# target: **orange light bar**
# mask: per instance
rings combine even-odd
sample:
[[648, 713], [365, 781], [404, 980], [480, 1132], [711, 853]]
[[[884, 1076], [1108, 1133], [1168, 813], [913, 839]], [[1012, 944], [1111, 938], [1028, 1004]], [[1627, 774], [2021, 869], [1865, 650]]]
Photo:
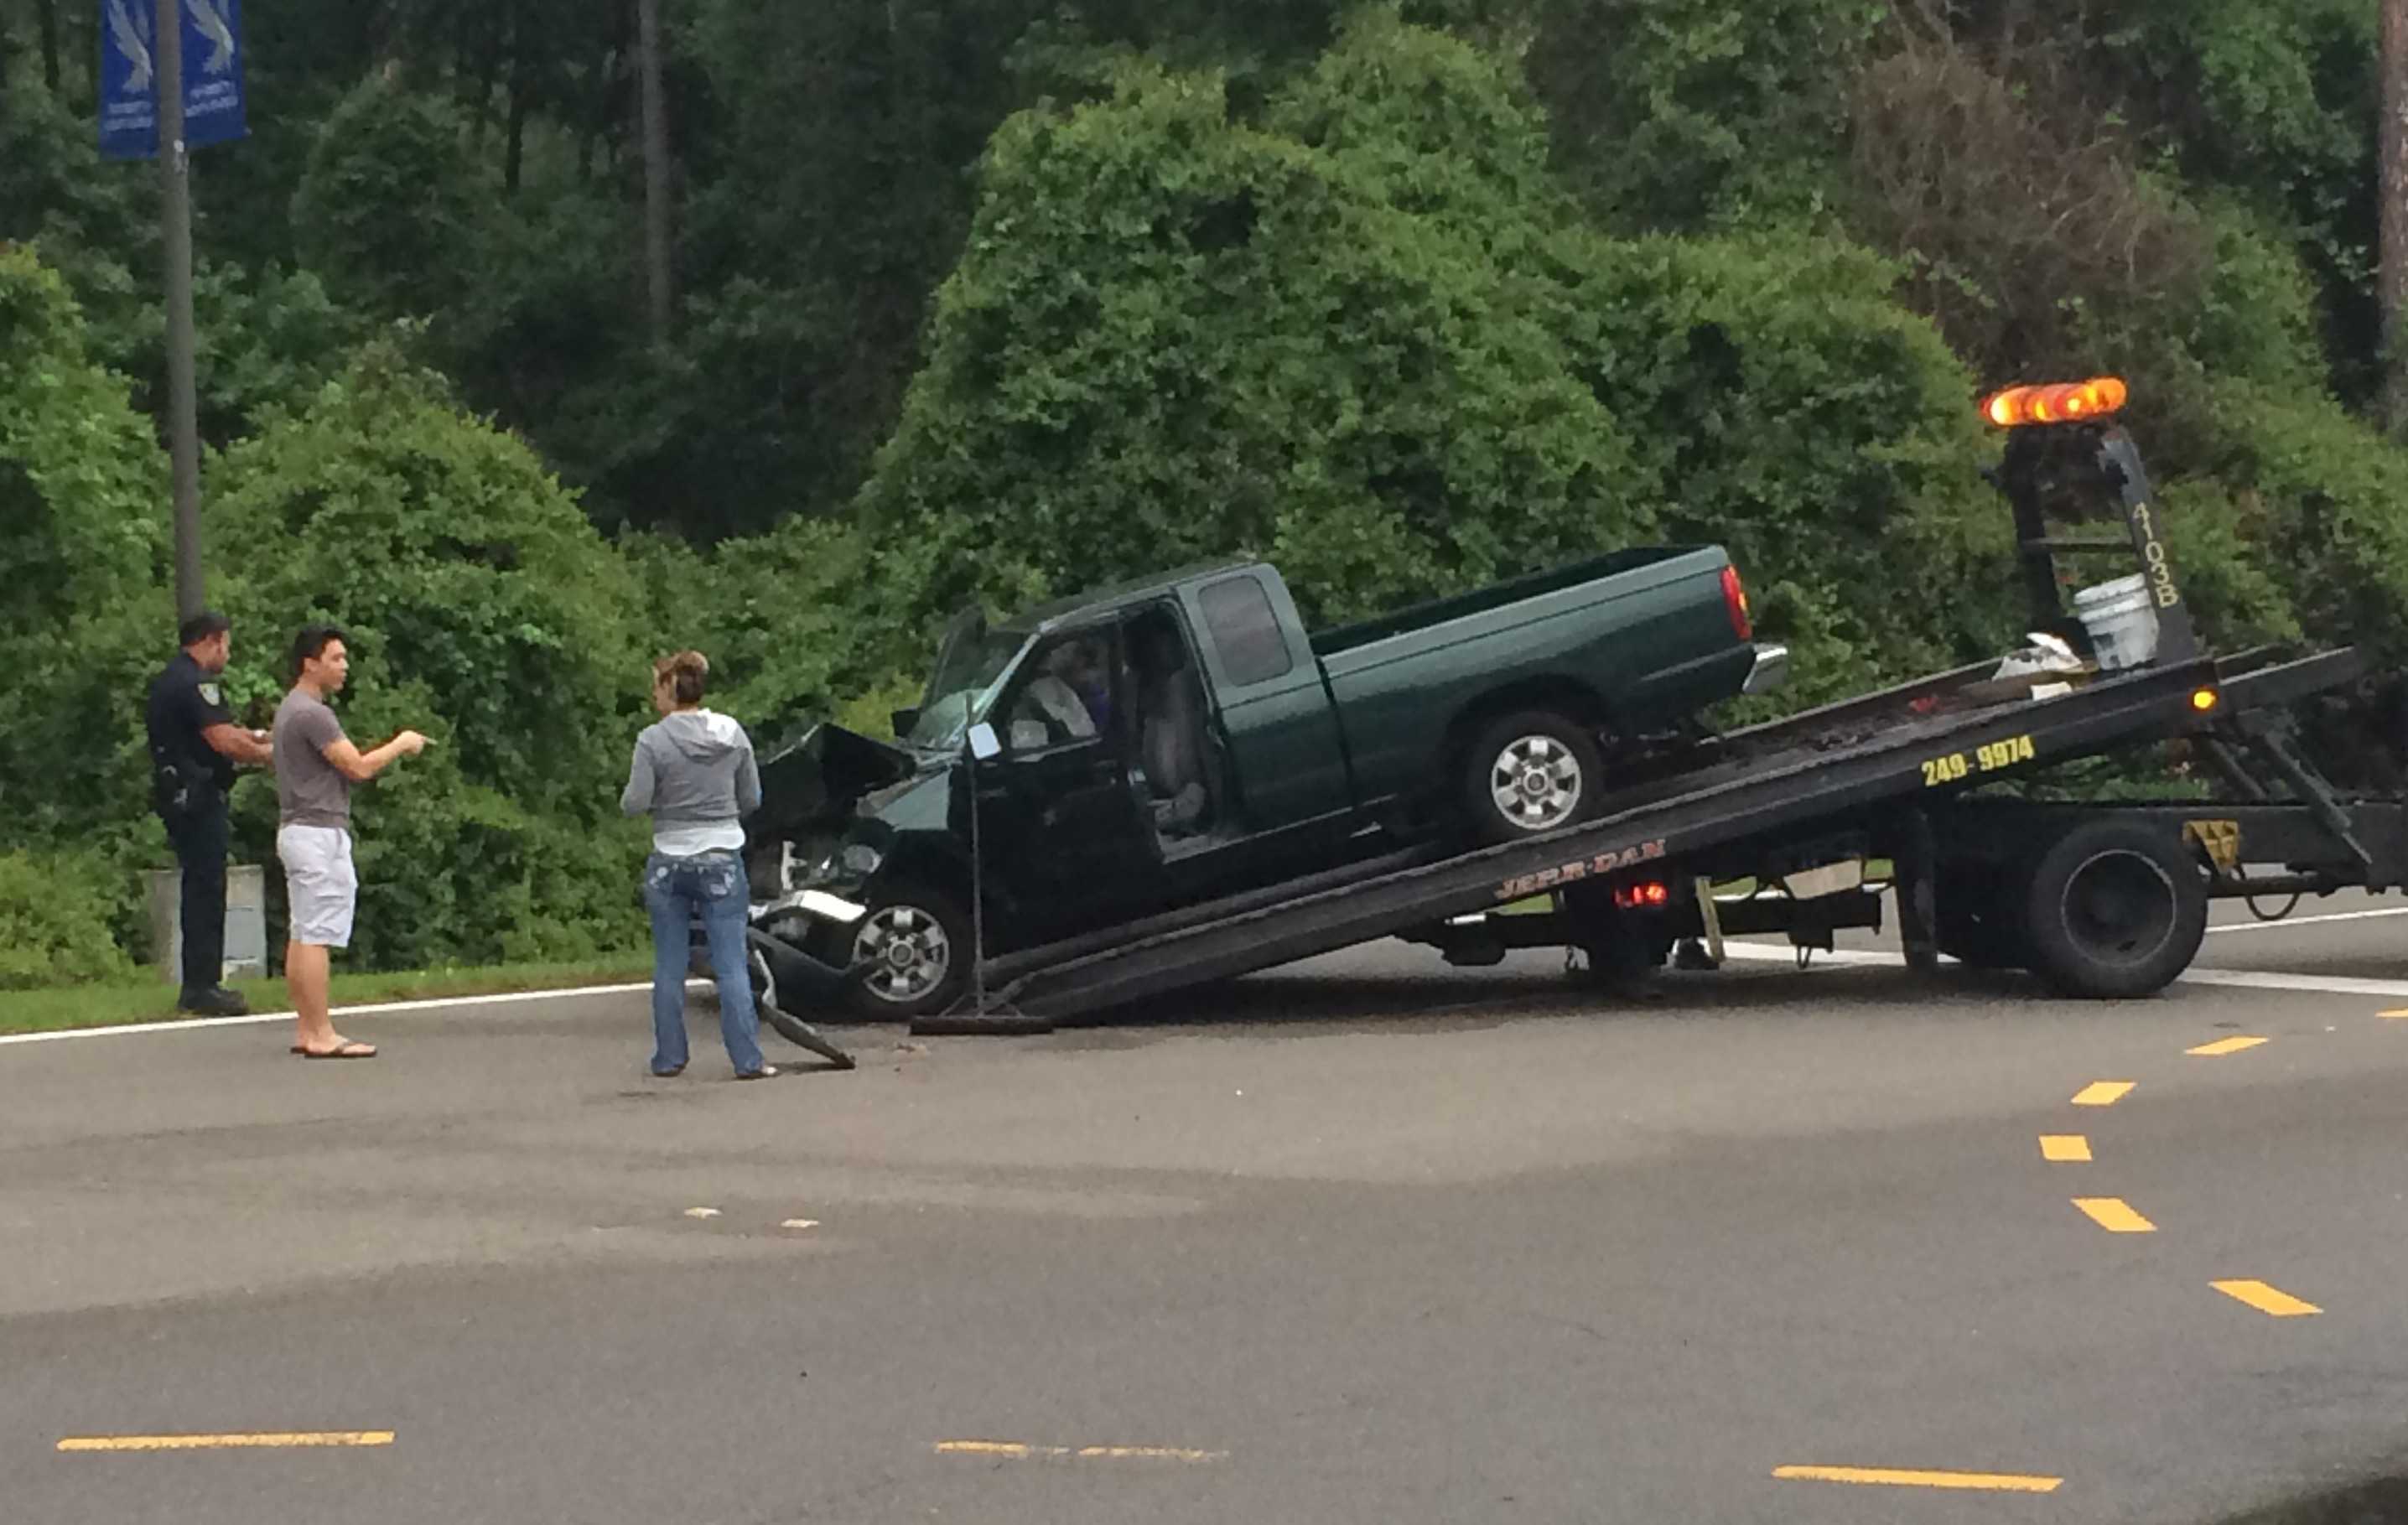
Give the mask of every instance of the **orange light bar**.
[[2082, 382], [2013, 387], [1991, 395], [1981, 404], [1983, 416], [1999, 428], [2082, 421], [2113, 414], [2125, 406], [2129, 390], [2122, 379], [2104, 376]]

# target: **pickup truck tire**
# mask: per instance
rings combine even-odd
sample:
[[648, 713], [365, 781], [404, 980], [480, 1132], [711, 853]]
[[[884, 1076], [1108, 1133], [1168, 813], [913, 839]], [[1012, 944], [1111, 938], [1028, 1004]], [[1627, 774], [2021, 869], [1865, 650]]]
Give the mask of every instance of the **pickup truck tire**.
[[1476, 835], [1489, 844], [1520, 841], [1570, 825], [1593, 814], [1603, 791], [1603, 763], [1600, 749], [1585, 725], [1561, 713], [1531, 710], [1504, 716], [1479, 729], [1463, 762], [1462, 802]]
[[942, 1012], [958, 998], [970, 975], [972, 934], [970, 919], [949, 894], [906, 881], [879, 889], [869, 898], [869, 909], [853, 934], [851, 951], [850, 1004], [857, 1014], [874, 1020], [908, 1019]]
[[2104, 820], [2076, 827], [2045, 850], [2035, 864], [2023, 902], [2025, 936], [2032, 971], [2057, 992], [2083, 999], [2127, 999], [2154, 993], [2176, 977], [2195, 956], [2204, 934], [2208, 906], [2205, 878], [2186, 849], [2164, 833], [2135, 822]]

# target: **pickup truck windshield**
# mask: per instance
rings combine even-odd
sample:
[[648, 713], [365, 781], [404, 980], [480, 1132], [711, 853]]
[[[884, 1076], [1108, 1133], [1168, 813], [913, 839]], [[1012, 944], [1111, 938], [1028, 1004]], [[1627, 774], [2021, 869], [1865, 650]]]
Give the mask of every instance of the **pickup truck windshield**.
[[967, 610], [949, 625], [915, 727], [905, 740], [917, 749], [945, 752], [960, 746], [968, 728], [984, 716], [995, 698], [995, 686], [1027, 638], [1024, 632], [989, 630], [978, 610]]

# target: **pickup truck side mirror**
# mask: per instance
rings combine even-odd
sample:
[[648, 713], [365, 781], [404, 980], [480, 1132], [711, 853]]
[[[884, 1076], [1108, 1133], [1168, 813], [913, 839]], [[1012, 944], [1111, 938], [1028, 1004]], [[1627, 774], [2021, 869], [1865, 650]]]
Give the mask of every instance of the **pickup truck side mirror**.
[[899, 739], [909, 736], [917, 726], [921, 712], [918, 707], [904, 707], [892, 711], [890, 720], [894, 734]]
[[968, 741], [972, 757], [981, 762], [992, 761], [1001, 753], [1002, 748], [993, 726], [984, 721], [971, 727], [968, 734]]

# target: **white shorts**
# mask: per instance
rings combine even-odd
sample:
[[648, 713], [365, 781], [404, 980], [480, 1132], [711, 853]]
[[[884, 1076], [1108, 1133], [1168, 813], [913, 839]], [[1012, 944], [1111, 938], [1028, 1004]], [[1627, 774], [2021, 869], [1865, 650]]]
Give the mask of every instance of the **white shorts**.
[[277, 853], [286, 871], [289, 906], [289, 940], [295, 943], [338, 948], [348, 947], [352, 928], [358, 886], [349, 832], [344, 829], [287, 823], [278, 831]]

